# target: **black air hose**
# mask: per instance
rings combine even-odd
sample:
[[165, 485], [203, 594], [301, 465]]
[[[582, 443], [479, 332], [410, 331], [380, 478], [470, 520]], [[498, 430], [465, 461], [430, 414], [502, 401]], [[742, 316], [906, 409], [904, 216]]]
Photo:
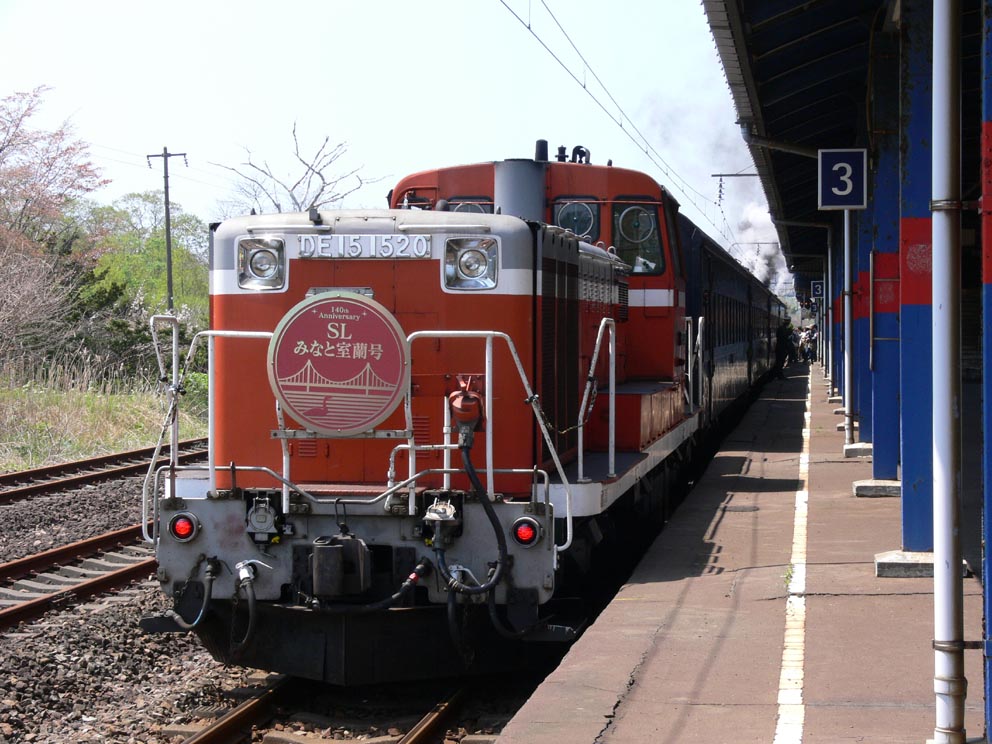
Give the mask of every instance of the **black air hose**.
[[218, 561], [211, 560], [207, 562], [204, 577], [204, 597], [198, 614], [192, 623], [187, 623], [178, 612], [173, 610], [169, 613], [175, 623], [181, 628], [188, 631], [193, 629], [198, 626], [205, 616], [208, 607], [212, 598], [212, 587], [215, 580], [220, 571], [220, 565]]
[[358, 606], [351, 606], [345, 605], [334, 608], [340, 611], [361, 613], [374, 611], [387, 608], [398, 602], [416, 586], [420, 579], [430, 572], [431, 564], [427, 558], [421, 558], [421, 560], [395, 593], [388, 597], [374, 603]]
[[[241, 580], [239, 586], [239, 592], [242, 587], [248, 600], [248, 624], [243, 638], [232, 646], [231, 653], [232, 658], [236, 659], [244, 651], [251, 640], [254, 634], [257, 622], [256, 609], [256, 598], [253, 585], [253, 578], [250, 574], [249, 576]], [[232, 615], [232, 631], [234, 619]]]
[[479, 586], [471, 586], [456, 579], [451, 575], [445, 560], [445, 550], [441, 548], [435, 548], [439, 571], [450, 589], [469, 595], [480, 595], [490, 591], [498, 584], [501, 579], [508, 555], [506, 539], [492, 503], [490, 501], [471, 461], [470, 453], [471, 447], [471, 440], [459, 446], [466, 472], [476, 492], [476, 496], [481, 503], [486, 514], [494, 530], [498, 548], [498, 556], [495, 567], [487, 581]]
[[431, 562], [426, 557], [422, 557], [417, 565], [395, 593], [383, 599], [372, 603], [361, 605], [349, 605], [345, 604], [329, 606], [321, 609], [321, 611], [336, 614], [361, 614], [388, 608], [403, 599], [419, 582], [425, 576], [429, 575], [432, 567]]
[[494, 594], [490, 593], [487, 602], [490, 619], [494, 628], [500, 636], [509, 639], [518, 639], [522, 637], [527, 633], [529, 629], [521, 630], [514, 630], [506, 626], [497, 613], [497, 608]]

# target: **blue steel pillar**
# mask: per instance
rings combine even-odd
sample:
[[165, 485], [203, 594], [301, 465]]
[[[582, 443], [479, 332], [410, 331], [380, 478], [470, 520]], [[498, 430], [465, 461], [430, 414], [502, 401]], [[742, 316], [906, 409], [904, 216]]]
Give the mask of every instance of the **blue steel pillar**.
[[844, 338], [843, 319], [844, 302], [843, 291], [844, 286], [843, 231], [838, 228], [831, 232], [833, 243], [832, 248], [833, 264], [831, 268], [832, 274], [832, 336], [831, 377], [833, 390], [840, 394], [843, 388], [843, 361], [844, 349], [843, 342]]
[[932, 391], [930, 361], [932, 357], [932, 284], [931, 274], [932, 228], [929, 203], [931, 194], [932, 20], [932, 4], [923, 0], [902, 0], [902, 44], [900, 65], [902, 114], [900, 127], [902, 158], [900, 165], [901, 192], [900, 227], [900, 315], [901, 331], [900, 354], [902, 532], [903, 549], [909, 551], [933, 551]]
[[856, 442], [873, 442], [872, 391], [869, 352], [869, 317], [870, 303], [869, 299], [870, 285], [869, 277], [874, 221], [874, 193], [869, 196], [866, 209], [857, 213], [857, 226], [852, 237], [854, 254], [852, 264], [854, 272], [853, 281], [854, 296], [853, 300], [854, 318], [853, 338], [854, 342], [853, 364], [854, 368], [855, 408], [857, 414], [858, 428]]
[[989, 580], [992, 575], [992, 483], [992, 447], [990, 441], [992, 426], [992, 245], [992, 0], [983, 0], [982, 117], [981, 146], [982, 157], [981, 184], [982, 298], [982, 343], [983, 365], [982, 387], [983, 413], [983, 526], [983, 579], [985, 718], [986, 742], [990, 742], [989, 723], [992, 718], [992, 626], [992, 590]]
[[899, 199], [898, 85], [898, 48], [887, 35], [881, 35], [876, 44], [876, 55], [871, 62], [876, 72], [873, 78], [873, 138], [872, 201], [874, 221], [871, 273], [870, 364], [872, 372], [872, 454], [873, 478], [883, 480], [898, 480], [899, 448]]

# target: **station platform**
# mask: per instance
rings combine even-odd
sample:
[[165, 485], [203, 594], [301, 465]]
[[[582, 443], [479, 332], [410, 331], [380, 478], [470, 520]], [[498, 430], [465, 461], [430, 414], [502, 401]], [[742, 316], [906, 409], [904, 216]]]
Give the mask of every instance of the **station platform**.
[[[844, 457], [844, 439], [819, 364], [789, 366], [784, 380], [769, 381], [621, 591], [500, 734], [498, 744], [722, 743], [829, 744], [856, 742], [922, 744], [933, 737], [935, 719], [932, 578], [876, 578], [875, 555], [902, 547], [899, 497], [855, 498], [852, 482], [871, 478], [871, 459]], [[967, 650], [964, 658], [969, 687], [965, 717], [968, 741], [985, 741], [981, 651]], [[965, 639], [982, 638], [981, 584], [971, 576], [964, 581]]]

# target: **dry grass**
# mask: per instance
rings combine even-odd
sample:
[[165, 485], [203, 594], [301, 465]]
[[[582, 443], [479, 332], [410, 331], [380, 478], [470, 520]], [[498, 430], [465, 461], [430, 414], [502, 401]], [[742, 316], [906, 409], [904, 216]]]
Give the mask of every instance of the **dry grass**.
[[[19, 375], [0, 375], [0, 471], [20, 470], [102, 454], [155, 445], [162, 428], [166, 412], [166, 398], [150, 386], [131, 383], [129, 390], [124, 380], [96, 380], [82, 371], [60, 368], [51, 372], [35, 374], [34, 378], [25, 380]], [[187, 407], [180, 417], [180, 436], [184, 438], [206, 435], [206, 419]]]

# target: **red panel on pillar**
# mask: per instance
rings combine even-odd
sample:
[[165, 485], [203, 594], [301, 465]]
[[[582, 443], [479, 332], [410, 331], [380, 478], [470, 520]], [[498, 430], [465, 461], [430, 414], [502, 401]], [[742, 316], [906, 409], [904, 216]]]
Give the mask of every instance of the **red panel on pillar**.
[[901, 305], [932, 305], [932, 229], [931, 218], [907, 218], [900, 219], [900, 251]]
[[875, 288], [874, 307], [876, 313], [898, 313], [899, 307], [899, 291], [900, 287], [899, 276], [900, 254], [892, 252], [875, 254], [875, 265], [874, 274]]

